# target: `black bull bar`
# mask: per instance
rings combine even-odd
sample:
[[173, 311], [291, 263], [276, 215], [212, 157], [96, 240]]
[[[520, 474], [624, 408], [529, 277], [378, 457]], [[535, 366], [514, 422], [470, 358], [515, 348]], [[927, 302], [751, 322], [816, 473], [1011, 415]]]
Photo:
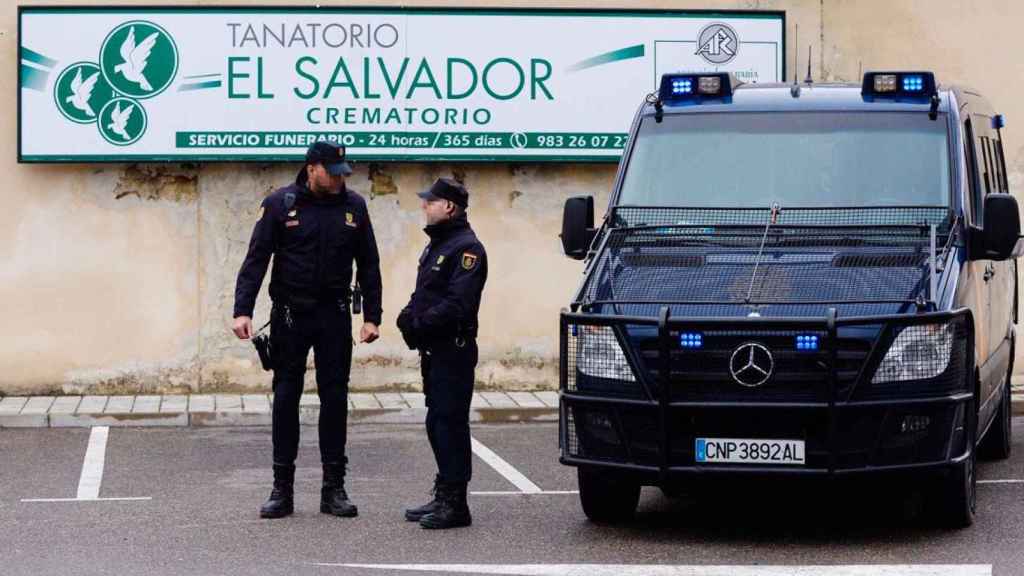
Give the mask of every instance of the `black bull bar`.
[[[560, 379], [559, 440], [562, 463], [569, 465], [596, 465], [654, 474], [663, 482], [675, 473], [736, 472], [779, 473], [832, 476], [852, 472], [933, 468], [961, 461], [972, 453], [977, 429], [974, 378], [974, 320], [968, 308], [948, 311], [839, 318], [832, 307], [824, 317], [744, 317], [714, 318], [670, 317], [670, 308], [664, 305], [657, 317], [610, 315], [562, 311], [560, 318]], [[675, 398], [673, 382], [673, 351], [679, 351], [679, 333], [717, 331], [749, 333], [752, 341], [761, 333], [821, 333], [817, 354], [825, 376], [821, 396], [813, 399], [738, 399], [733, 397], [721, 402], [707, 397], [696, 400]], [[673, 463], [673, 409], [743, 409], [762, 408], [818, 410], [825, 414], [827, 461], [824, 466], [718, 465]], [[955, 450], [951, 437], [945, 457], [922, 462], [896, 463], [852, 469], [837, 466], [837, 428], [842, 410], [861, 407], [911, 407], [930, 405], [955, 406], [964, 430], [962, 448]], [[593, 458], [571, 454], [569, 449], [573, 406], [634, 407], [657, 412], [657, 463], [638, 463], [627, 458]], [[928, 383], [918, 383], [914, 393], [891, 392], [887, 395], [855, 394], [857, 387], [863, 392], [871, 388], [872, 375], [898, 334], [907, 327], [921, 325], [944, 325], [952, 323], [955, 327], [949, 361], [941, 380], [957, 384], [929, 390]], [[570, 339], [581, 328], [612, 327], [635, 375], [635, 395], [577, 390], [573, 385], [579, 368], [574, 357], [578, 350], [570, 349]], [[841, 386], [837, 374], [841, 352], [840, 328], [875, 327], [878, 334], [851, 385]], [[649, 353], [645, 368], [638, 364], [637, 355], [622, 336], [627, 325], [657, 332], [657, 354]]]

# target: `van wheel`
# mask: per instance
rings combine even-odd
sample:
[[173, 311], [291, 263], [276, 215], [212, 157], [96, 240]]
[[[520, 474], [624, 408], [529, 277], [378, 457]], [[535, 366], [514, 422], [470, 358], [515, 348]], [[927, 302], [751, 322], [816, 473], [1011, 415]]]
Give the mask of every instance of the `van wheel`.
[[1010, 375], [1008, 374], [1001, 401], [999, 410], [993, 422], [979, 448], [983, 457], [989, 459], [1004, 460], [1009, 458], [1011, 453], [1012, 433], [1012, 413], [1011, 396]]
[[634, 514], [639, 501], [640, 487], [639, 483], [613, 471], [604, 471], [580, 466], [577, 470], [580, 500], [584, 513], [592, 522], [613, 523], [629, 520]]
[[956, 529], [969, 527], [973, 524], [976, 512], [976, 457], [973, 451], [969, 457], [949, 471], [948, 477], [944, 478], [935, 494], [934, 504], [938, 522], [945, 527]]

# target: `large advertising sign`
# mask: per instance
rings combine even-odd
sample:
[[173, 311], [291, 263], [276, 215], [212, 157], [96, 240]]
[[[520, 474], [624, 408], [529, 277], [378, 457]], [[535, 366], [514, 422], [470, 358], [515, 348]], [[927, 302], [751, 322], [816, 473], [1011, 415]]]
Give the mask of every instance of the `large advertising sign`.
[[656, 89], [661, 73], [680, 70], [729, 71], [745, 82], [779, 82], [784, 76], [784, 14], [777, 12], [606, 11], [453, 9], [22, 7], [19, 11], [19, 161], [30, 162], [295, 160], [313, 140], [328, 139], [345, 144], [352, 158], [380, 160], [618, 160], [634, 113], [644, 96]]

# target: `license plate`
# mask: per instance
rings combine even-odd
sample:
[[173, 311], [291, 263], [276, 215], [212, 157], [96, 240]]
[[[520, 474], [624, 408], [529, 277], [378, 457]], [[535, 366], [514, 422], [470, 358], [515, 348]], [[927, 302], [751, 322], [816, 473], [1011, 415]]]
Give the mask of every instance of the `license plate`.
[[800, 440], [737, 439], [723, 438], [696, 438], [696, 463], [717, 463], [770, 464], [791, 465], [805, 463], [805, 442]]

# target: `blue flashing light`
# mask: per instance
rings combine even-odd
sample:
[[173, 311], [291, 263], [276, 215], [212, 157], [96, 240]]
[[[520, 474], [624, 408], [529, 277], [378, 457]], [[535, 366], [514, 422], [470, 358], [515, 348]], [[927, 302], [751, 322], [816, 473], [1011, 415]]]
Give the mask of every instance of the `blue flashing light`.
[[739, 83], [727, 73], [718, 72], [698, 73], [690, 73], [683, 72], [666, 74], [662, 76], [657, 98], [663, 103], [699, 103], [705, 100], [726, 100], [732, 96], [734, 86]]
[[688, 78], [677, 78], [672, 81], [672, 95], [683, 95], [692, 93], [693, 85], [692, 79]]
[[924, 78], [920, 75], [905, 75], [902, 79], [902, 84], [904, 92], [921, 92], [924, 88]]
[[683, 332], [685, 333], [680, 333], [680, 346], [685, 349], [698, 349], [703, 347], [703, 334], [701, 333]]
[[796, 335], [796, 349], [799, 351], [814, 351], [819, 349], [819, 336], [815, 335]]
[[862, 95], [869, 100], [879, 99], [884, 100], [909, 98], [917, 100], [931, 97], [937, 95], [937, 86], [934, 73], [925, 71], [898, 71], [876, 72], [872, 71], [864, 74], [862, 86]]

